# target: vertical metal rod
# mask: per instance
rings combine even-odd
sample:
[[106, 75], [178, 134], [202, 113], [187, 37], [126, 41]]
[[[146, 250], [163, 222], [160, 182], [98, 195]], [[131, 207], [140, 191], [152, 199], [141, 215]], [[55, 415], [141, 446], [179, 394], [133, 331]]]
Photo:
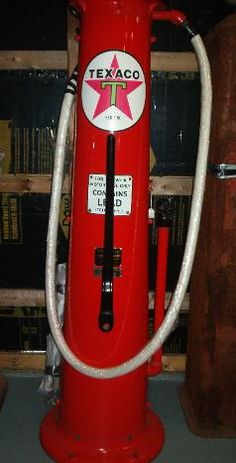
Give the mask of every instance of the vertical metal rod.
[[[168, 257], [169, 239], [170, 231], [169, 227], [161, 226], [157, 228], [157, 253], [156, 276], [155, 294], [154, 311], [154, 332], [156, 332], [162, 323], [165, 315], [165, 299], [166, 291], [167, 275]], [[162, 372], [162, 346], [154, 354], [151, 359], [149, 366], [148, 372], [149, 376], [154, 376]]]
[[102, 331], [107, 332], [112, 330], [114, 321], [113, 308], [113, 253], [114, 231], [114, 196], [115, 162], [115, 136], [111, 134], [107, 136], [106, 159], [106, 192], [105, 215], [104, 244], [103, 269], [102, 276], [102, 281], [101, 302], [99, 318], [99, 326]]

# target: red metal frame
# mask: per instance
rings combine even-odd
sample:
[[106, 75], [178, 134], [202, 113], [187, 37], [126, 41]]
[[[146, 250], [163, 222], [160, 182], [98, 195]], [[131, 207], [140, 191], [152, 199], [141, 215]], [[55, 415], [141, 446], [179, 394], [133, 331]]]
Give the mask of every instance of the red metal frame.
[[[164, 318], [165, 310], [166, 281], [167, 279], [168, 256], [169, 242], [169, 236], [170, 232], [169, 227], [157, 227], [157, 249], [156, 272], [155, 297], [154, 306], [154, 332], [156, 332], [160, 326]], [[152, 357], [149, 365], [148, 372], [149, 376], [154, 376], [162, 372], [162, 347]]]
[[[100, 367], [108, 367], [120, 364], [136, 354], [147, 343], [148, 309], [148, 225], [150, 101], [150, 39], [152, 19], [157, 13], [158, 8], [163, 9], [163, 3], [158, 1], [136, 0], [123, 1], [105, 0], [74, 0], [73, 5], [79, 9], [81, 16], [77, 116], [78, 121], [76, 155], [74, 165], [71, 224], [67, 293], [64, 327], [66, 341], [75, 354], [88, 364]], [[57, 407], [46, 416], [41, 425], [41, 441], [44, 448], [55, 461], [60, 463], [75, 462], [87, 463], [150, 462], [161, 450], [164, 440], [164, 431], [160, 419], [147, 407], [148, 364], [144, 365], [130, 374], [111, 380], [92, 379], [81, 374], [64, 361], [62, 368], [62, 392]], [[122, 276], [114, 279], [114, 327], [108, 334], [101, 331], [97, 324], [101, 292], [101, 278], [94, 275], [94, 253], [96, 248], [103, 246], [104, 234], [104, 214], [92, 214], [88, 209], [88, 179], [91, 174], [105, 175], [106, 171], [106, 144], [107, 132], [94, 125], [96, 117], [88, 119], [80, 96], [86, 70], [95, 57], [112, 50], [115, 63], [116, 52], [123, 52], [139, 63], [146, 79], [146, 99], [142, 114], [132, 127], [115, 132], [116, 154], [115, 175], [128, 175], [133, 179], [132, 210], [128, 216], [114, 216], [114, 247], [122, 249]], [[97, 74], [98, 82], [102, 81], [100, 70]], [[91, 80], [95, 71], [90, 70]], [[159, 11], [161, 16], [163, 20], [164, 11]]]

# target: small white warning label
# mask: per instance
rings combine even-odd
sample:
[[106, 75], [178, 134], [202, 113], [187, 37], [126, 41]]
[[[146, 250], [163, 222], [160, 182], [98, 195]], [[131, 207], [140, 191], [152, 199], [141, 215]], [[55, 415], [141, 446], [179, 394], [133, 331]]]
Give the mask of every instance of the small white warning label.
[[[132, 205], [132, 177], [128, 175], [115, 175], [114, 194], [114, 215], [128, 215], [131, 213]], [[105, 214], [106, 196], [106, 175], [100, 174], [89, 174], [88, 193], [88, 212], [95, 214]]]

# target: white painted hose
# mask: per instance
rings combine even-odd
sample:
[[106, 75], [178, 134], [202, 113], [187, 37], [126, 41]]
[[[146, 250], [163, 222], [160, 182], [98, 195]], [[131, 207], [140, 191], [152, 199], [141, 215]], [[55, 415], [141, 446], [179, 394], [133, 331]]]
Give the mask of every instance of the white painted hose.
[[62, 106], [59, 123], [55, 152], [54, 168], [47, 240], [46, 273], [46, 298], [48, 318], [52, 334], [59, 350], [66, 361], [75, 369], [85, 375], [95, 378], [113, 378], [121, 376], [133, 371], [149, 360], [165, 341], [172, 329], [178, 316], [188, 285], [193, 263], [198, 235], [205, 184], [210, 130], [212, 95], [210, 68], [204, 45], [199, 35], [196, 35], [191, 41], [196, 53], [199, 62], [201, 82], [201, 111], [198, 152], [190, 218], [183, 260], [177, 285], [172, 298], [168, 311], [162, 324], [151, 340], [137, 355], [121, 364], [110, 368], [97, 368], [86, 364], [76, 357], [70, 349], [65, 341], [57, 315], [56, 304], [55, 276], [58, 222], [63, 175], [66, 139], [72, 105], [74, 98], [71, 93], [66, 93]]

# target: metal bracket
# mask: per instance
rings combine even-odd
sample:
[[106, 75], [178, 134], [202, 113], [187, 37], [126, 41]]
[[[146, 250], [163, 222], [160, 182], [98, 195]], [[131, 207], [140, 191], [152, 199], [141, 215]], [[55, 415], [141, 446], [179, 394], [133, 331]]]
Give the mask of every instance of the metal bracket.
[[236, 178], [236, 164], [230, 164], [222, 163], [220, 164], [213, 164], [209, 166], [209, 169], [210, 173], [211, 173], [221, 180], [228, 179]]

